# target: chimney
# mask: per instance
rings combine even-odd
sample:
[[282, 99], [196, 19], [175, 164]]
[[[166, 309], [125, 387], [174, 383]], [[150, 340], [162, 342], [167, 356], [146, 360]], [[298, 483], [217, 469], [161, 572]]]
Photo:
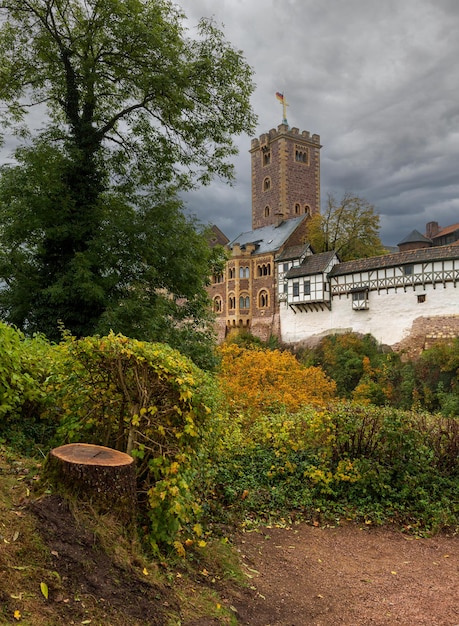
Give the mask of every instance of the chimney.
[[277, 212], [275, 215], [276, 219], [276, 223], [275, 226], [278, 227], [283, 223], [284, 219], [284, 214], [281, 212]]
[[426, 236], [430, 239], [432, 239], [439, 233], [440, 229], [438, 222], [434, 221], [433, 221], [426, 223]]

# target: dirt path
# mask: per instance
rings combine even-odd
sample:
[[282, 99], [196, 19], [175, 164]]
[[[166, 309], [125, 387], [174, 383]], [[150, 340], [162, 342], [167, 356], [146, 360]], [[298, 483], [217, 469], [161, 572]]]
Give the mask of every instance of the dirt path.
[[241, 560], [252, 588], [249, 594], [232, 599], [240, 623], [249, 626], [356, 626], [379, 625], [428, 626], [459, 626], [459, 537], [438, 536], [430, 539], [416, 539], [396, 531], [350, 525], [336, 528], [318, 528], [300, 524], [292, 529], [268, 528], [240, 535], [237, 542]]

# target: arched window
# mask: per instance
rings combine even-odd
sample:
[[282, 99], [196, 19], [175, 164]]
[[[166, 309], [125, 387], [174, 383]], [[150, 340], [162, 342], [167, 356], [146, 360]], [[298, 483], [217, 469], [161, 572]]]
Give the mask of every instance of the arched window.
[[239, 300], [239, 308], [242, 309], [249, 309], [250, 307], [250, 299], [248, 295], [241, 294]]
[[229, 309], [233, 311], [236, 307], [236, 297], [233, 295], [235, 294], [230, 294], [228, 300]]
[[264, 217], [269, 217], [270, 215], [270, 208], [267, 204], [267, 206], [265, 206], [264, 213]]
[[245, 266], [246, 267], [240, 266], [239, 271], [239, 278], [249, 278], [249, 267]]
[[259, 294], [258, 299], [258, 304], [259, 308], [267, 308], [269, 305], [269, 295], [267, 291], [266, 290], [262, 290]]
[[305, 215], [310, 216], [311, 214], [311, 210], [309, 205], [305, 205], [304, 207], [304, 211]]
[[263, 166], [265, 166], [270, 165], [271, 161], [271, 154], [269, 150], [265, 151], [264, 150], [262, 157]]
[[298, 203], [296, 203], [294, 207], [294, 211], [295, 215], [300, 215], [301, 213], [301, 205]]
[[302, 163], [309, 164], [309, 153], [307, 148], [296, 148], [295, 153], [295, 161], [299, 163]]
[[213, 308], [214, 312], [218, 312], [217, 313], [222, 311], [222, 300], [220, 296], [216, 296], [213, 301]]
[[266, 177], [263, 182], [263, 191], [268, 191], [271, 187], [271, 181], [269, 177]]
[[228, 271], [228, 275], [229, 279], [234, 279], [235, 277], [235, 269], [234, 267], [230, 267]]

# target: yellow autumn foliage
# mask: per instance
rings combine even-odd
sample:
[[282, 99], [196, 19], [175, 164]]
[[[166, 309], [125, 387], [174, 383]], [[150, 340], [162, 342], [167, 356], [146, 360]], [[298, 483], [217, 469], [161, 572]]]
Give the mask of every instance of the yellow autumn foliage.
[[324, 406], [335, 394], [336, 384], [327, 377], [320, 367], [305, 367], [289, 351], [271, 350], [259, 348], [243, 348], [235, 344], [225, 344], [220, 347], [221, 364], [219, 376], [222, 389], [230, 409], [237, 412], [242, 411], [250, 413], [251, 415], [281, 409], [294, 412], [306, 405]]

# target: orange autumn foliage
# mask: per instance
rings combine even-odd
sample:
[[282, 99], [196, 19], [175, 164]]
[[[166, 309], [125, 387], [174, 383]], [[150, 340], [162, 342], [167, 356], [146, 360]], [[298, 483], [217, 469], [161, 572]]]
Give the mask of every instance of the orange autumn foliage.
[[244, 411], [252, 414], [274, 410], [284, 409], [290, 412], [295, 412], [305, 405], [317, 405], [322, 406], [334, 397], [336, 385], [319, 367], [304, 367], [290, 352], [277, 350], [267, 350], [259, 348], [242, 348], [235, 344], [225, 344], [220, 347], [221, 362], [220, 373], [220, 383], [230, 408], [237, 411]]

